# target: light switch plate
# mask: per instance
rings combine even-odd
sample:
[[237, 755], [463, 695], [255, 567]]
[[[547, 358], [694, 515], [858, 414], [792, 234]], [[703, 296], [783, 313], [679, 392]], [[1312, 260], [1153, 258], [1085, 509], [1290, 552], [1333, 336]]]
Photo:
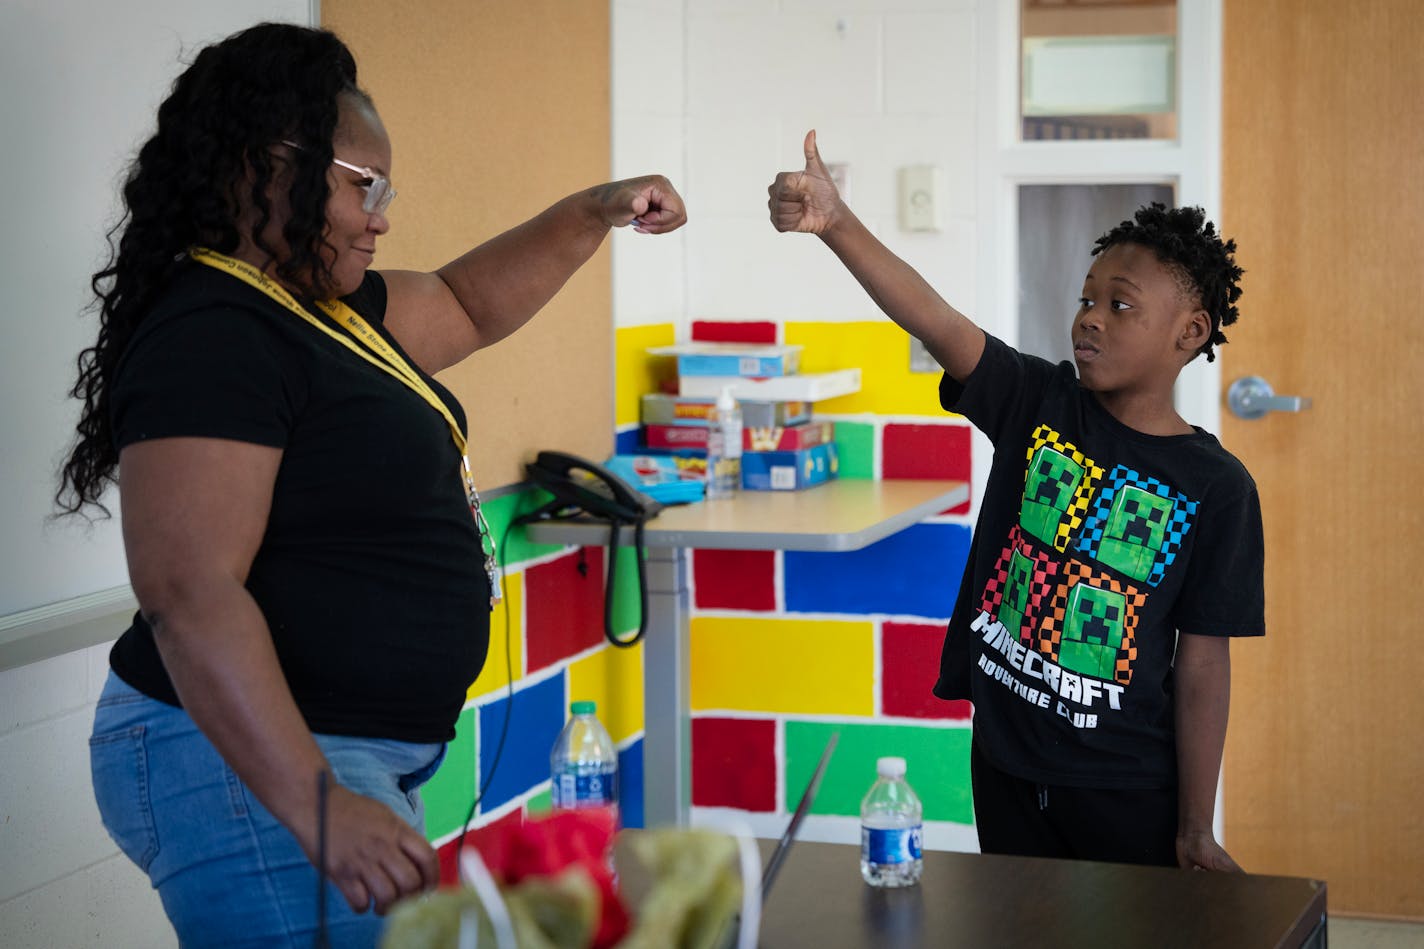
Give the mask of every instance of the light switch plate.
[[928, 352], [924, 344], [918, 339], [912, 336], [909, 338], [910, 348], [910, 371], [921, 373], [935, 373], [940, 372], [941, 368], [937, 362]]
[[942, 226], [940, 208], [943, 202], [943, 190], [942, 173], [937, 165], [913, 165], [900, 168], [898, 175], [898, 203], [900, 228], [909, 231], [939, 231]]

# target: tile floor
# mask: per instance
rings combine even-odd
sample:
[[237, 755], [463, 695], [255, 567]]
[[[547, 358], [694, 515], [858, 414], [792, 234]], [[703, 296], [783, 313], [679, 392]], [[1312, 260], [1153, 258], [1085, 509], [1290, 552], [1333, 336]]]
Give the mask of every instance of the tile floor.
[[1424, 949], [1424, 922], [1408, 923], [1330, 916], [1327, 921], [1328, 949]]

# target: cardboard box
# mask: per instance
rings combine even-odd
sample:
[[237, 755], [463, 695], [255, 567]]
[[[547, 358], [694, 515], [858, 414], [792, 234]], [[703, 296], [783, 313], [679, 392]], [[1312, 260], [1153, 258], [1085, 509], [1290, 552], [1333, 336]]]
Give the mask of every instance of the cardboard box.
[[678, 376], [690, 376], [776, 377], [795, 374], [799, 369], [802, 345], [694, 342], [668, 346], [652, 347], [647, 350], [650, 355], [676, 356]]
[[747, 426], [744, 420], [743, 433], [743, 453], [762, 451], [797, 451], [834, 441], [834, 423], [830, 421], [813, 421], [805, 424], [787, 427], [767, 426]]
[[708, 445], [710, 428], [705, 424], [696, 426], [690, 425], [669, 425], [656, 424], [643, 426], [643, 438], [645, 447], [657, 449], [691, 449], [705, 451]]
[[838, 458], [834, 441], [799, 451], [744, 452], [741, 459], [742, 487], [746, 490], [799, 490], [831, 480], [838, 476]]
[[[834, 436], [834, 423], [830, 421], [817, 421], [791, 426], [743, 426], [743, 451], [795, 451], [832, 441]], [[709, 431], [708, 426], [674, 425], [645, 425], [643, 431], [645, 445], [649, 448], [706, 450]]]
[[812, 402], [858, 392], [861, 386], [861, 371], [858, 367], [821, 373], [808, 373], [786, 376], [755, 379], [736, 376], [679, 376], [679, 395], [685, 397], [715, 399], [725, 387], [730, 387], [735, 398], [741, 401], [799, 401]]
[[[707, 398], [695, 398], [657, 393], [642, 395], [641, 420], [644, 425], [673, 425], [706, 427], [711, 409], [715, 402], [715, 396]], [[787, 400], [767, 402], [740, 400], [744, 426], [765, 427], [787, 427], [811, 421], [811, 406], [803, 400]]]

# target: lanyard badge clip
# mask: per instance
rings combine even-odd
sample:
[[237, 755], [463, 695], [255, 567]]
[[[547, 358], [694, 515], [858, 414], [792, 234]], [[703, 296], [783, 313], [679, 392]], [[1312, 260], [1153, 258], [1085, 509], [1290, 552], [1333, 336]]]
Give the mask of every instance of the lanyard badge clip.
[[492, 609], [502, 598], [502, 575], [497, 559], [493, 533], [483, 513], [481, 500], [474, 482], [467, 454], [462, 459], [462, 472], [467, 490], [468, 502], [479, 533], [481, 547], [484, 557], [484, 567], [490, 586], [490, 604]]

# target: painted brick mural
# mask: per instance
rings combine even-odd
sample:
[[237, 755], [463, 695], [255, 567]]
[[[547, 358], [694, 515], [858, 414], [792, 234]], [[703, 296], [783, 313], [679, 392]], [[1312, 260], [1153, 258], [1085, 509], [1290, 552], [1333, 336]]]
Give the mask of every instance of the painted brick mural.
[[[439, 851], [443, 881], [456, 879], [456, 855], [461, 829], [471, 817], [465, 845], [477, 845], [500, 824], [549, 809], [549, 755], [573, 700], [597, 701], [598, 714], [619, 749], [621, 813], [625, 826], [643, 826], [642, 771], [643, 699], [641, 645], [622, 650], [606, 642], [603, 633], [603, 605], [606, 564], [604, 548], [571, 548], [528, 542], [520, 528], [506, 530], [511, 520], [548, 498], [531, 491], [490, 500], [485, 510], [501, 549], [505, 597], [492, 614], [489, 652], [484, 669], [471, 688], [441, 769], [421, 791], [426, 809], [427, 834]], [[621, 636], [636, 628], [638, 611], [631, 559], [616, 574], [614, 629]], [[471, 805], [481, 789], [484, 795], [471, 816]]]
[[[906, 756], [911, 781], [924, 801], [929, 845], [934, 846], [934, 825], [966, 831], [973, 823], [968, 772], [969, 706], [937, 700], [930, 693], [938, 667], [939, 650], [970, 539], [967, 503], [858, 551], [832, 553], [696, 550], [690, 554], [691, 607], [692, 796], [695, 811], [729, 809], [743, 815], [758, 833], [775, 834], [785, 822], [833, 730], [840, 736], [812, 814], [844, 822], [847, 841], [879, 755]], [[494, 827], [549, 808], [548, 755], [573, 699], [592, 699], [620, 751], [620, 807], [626, 826], [642, 826], [643, 722], [642, 648], [617, 649], [602, 638], [605, 551], [536, 544], [506, 525], [541, 499], [526, 491], [487, 503], [505, 571], [505, 598], [492, 615], [490, 652], [485, 667], [475, 682], [440, 771], [424, 790], [428, 834], [440, 850], [444, 878], [454, 879], [456, 844], [479, 788], [484, 794], [469, 824], [467, 843], [477, 845]], [[816, 417], [834, 420], [841, 478], [972, 478], [971, 440], [966, 422], [938, 409], [937, 374], [910, 374], [904, 334], [888, 323], [738, 323], [694, 321], [694, 339], [802, 343], [804, 372], [860, 365], [864, 378], [861, 392], [816, 404]], [[673, 378], [670, 360], [647, 358], [644, 349], [676, 340], [671, 324], [618, 329], [615, 404], [618, 451], [639, 450], [639, 398]], [[621, 635], [635, 630], [639, 620], [634, 562], [624, 548], [615, 575], [614, 627]], [[963, 842], [963, 832], [938, 839]]]
[[[943, 637], [969, 547], [971, 505], [966, 503], [856, 552], [808, 552], [698, 550], [691, 552], [691, 680], [693, 809], [738, 811], [763, 836], [783, 827], [832, 730], [841, 734], [813, 811], [852, 836], [861, 798], [873, 779], [875, 758], [887, 754], [907, 757], [911, 781], [925, 802], [927, 821], [955, 831], [938, 837], [953, 847], [973, 840], [968, 757], [970, 708], [967, 702], [943, 702], [932, 695]], [[841, 478], [972, 479], [971, 432], [965, 421], [938, 408], [938, 374], [909, 373], [908, 340], [890, 323], [788, 323], [694, 320], [689, 328], [691, 340], [803, 344], [803, 372], [860, 366], [862, 391], [815, 405], [815, 417], [834, 420]], [[676, 377], [667, 361], [646, 357], [643, 348], [673, 342], [674, 329], [667, 324], [618, 330], [618, 451], [641, 450], [638, 398]]]

